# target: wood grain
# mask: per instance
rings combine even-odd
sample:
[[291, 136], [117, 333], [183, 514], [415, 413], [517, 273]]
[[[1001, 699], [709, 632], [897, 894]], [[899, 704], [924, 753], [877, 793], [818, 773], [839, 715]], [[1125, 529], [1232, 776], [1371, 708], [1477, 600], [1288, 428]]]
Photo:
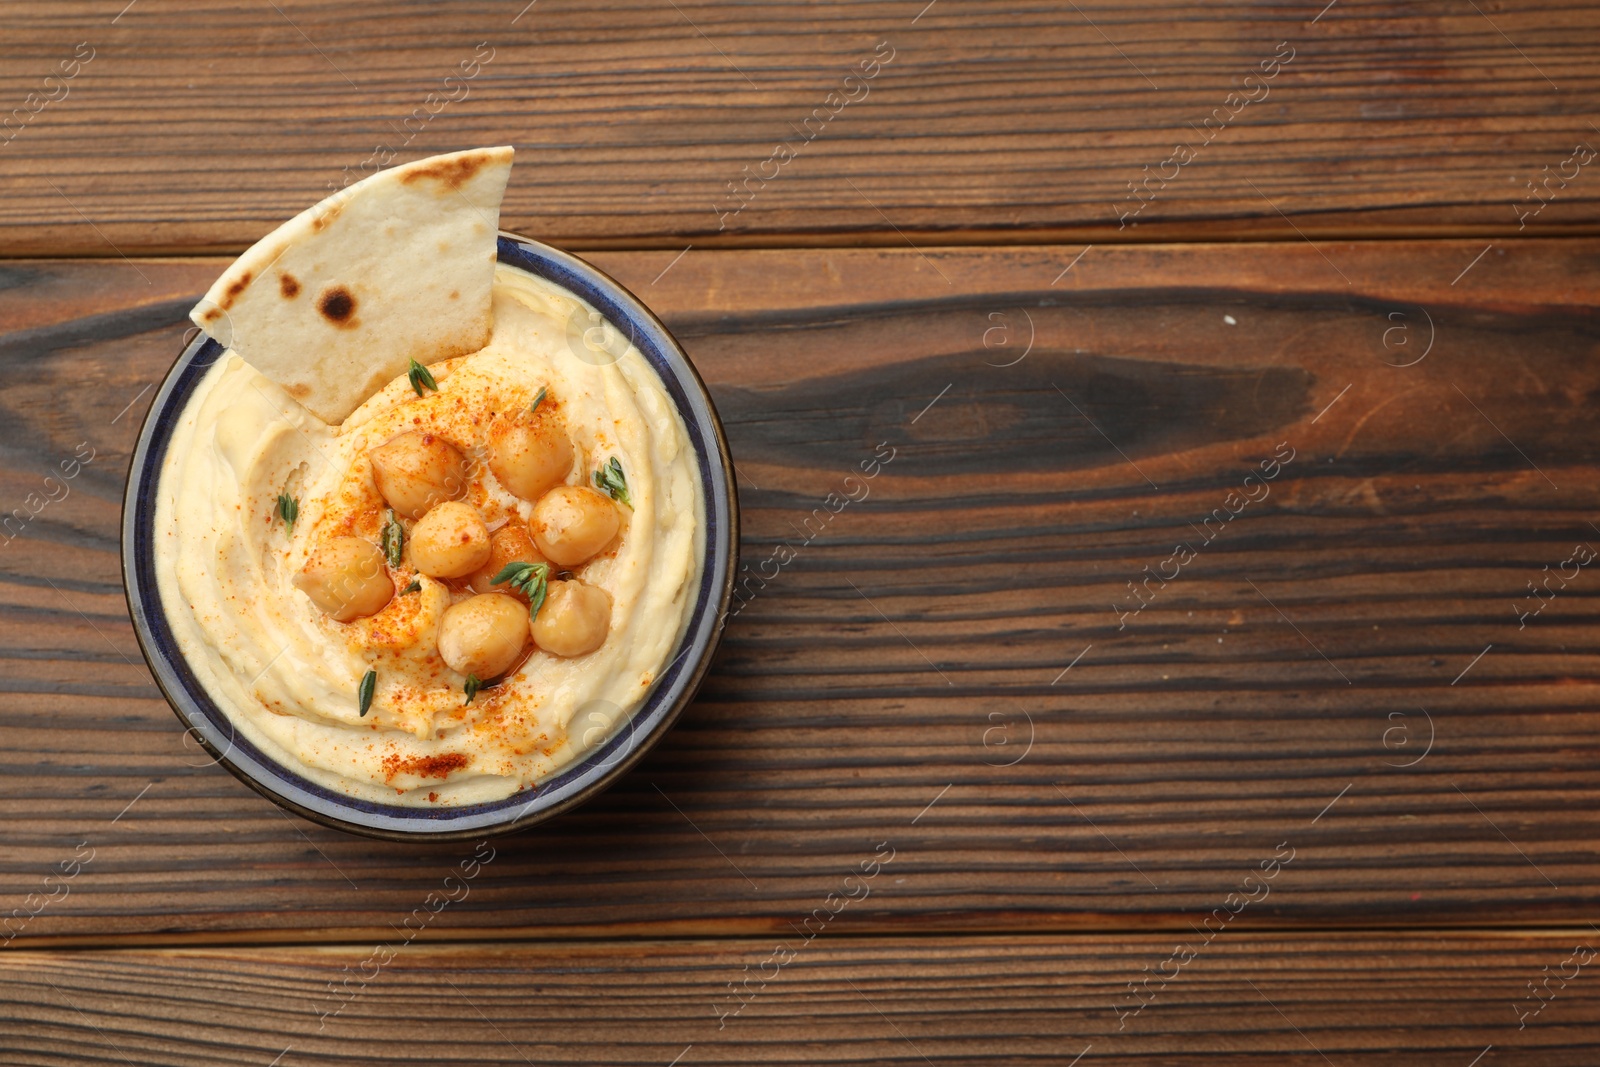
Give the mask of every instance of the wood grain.
[[[6, 7], [0, 66], [0, 114], [22, 109], [0, 133], [0, 256], [235, 252], [366, 168], [480, 144], [515, 143], [519, 159], [503, 218], [509, 227], [579, 248], [753, 245], [1171, 240], [1239, 237], [1596, 234], [1600, 183], [1571, 160], [1577, 143], [1593, 145], [1600, 11], [1580, 0], [1439, 5], [1352, 0], [1260, 6], [1148, 0], [1133, 4], [783, 3], [376, 3], [360, 10], [321, 1], [220, 7], [145, 0], [130, 8], [78, 1]], [[863, 83], [844, 79], [875, 52], [891, 59]]]
[[1171, 937], [839, 939], [793, 944], [779, 965], [771, 941], [435, 947], [383, 944], [318, 948], [16, 953], [0, 958], [0, 1002], [8, 1019], [0, 1044], [7, 1061], [40, 1065], [98, 1063], [183, 1065], [425, 1062], [443, 1064], [976, 1064], [1163, 1063], [1449, 1065], [1587, 1065], [1600, 1049], [1600, 993], [1573, 953], [1597, 940], [1592, 929], [1532, 935], [1264, 936], [1239, 933], [1217, 940], [1184, 965], [1164, 988], [1154, 983], [1137, 1015], [1127, 986], [1158, 969], [1173, 974]]
[[[871, 895], [834, 919], [836, 932], [1191, 929], [1284, 848], [1293, 853], [1248, 927], [1551, 924], [1589, 913], [1596, 899], [1597, 655], [1592, 567], [1521, 624], [1514, 606], [1581, 543], [1600, 544], [1592, 402], [1600, 388], [1592, 304], [1600, 241], [1508, 241], [1335, 243], [1238, 246], [889, 251], [614, 253], [594, 257], [661, 311], [712, 385], [740, 468], [744, 562], [757, 569], [784, 542], [797, 553], [737, 614], [703, 696], [638, 770], [579, 813], [495, 845], [496, 859], [423, 937], [765, 934], [803, 923], [882, 845], [894, 854]], [[96, 458], [0, 552], [1, 918], [22, 909], [11, 944], [366, 939], [409, 916], [472, 849], [370, 843], [290, 820], [189, 748], [137, 655], [118, 581], [116, 542], [122, 468], [150, 392], [180, 346], [183, 311], [221, 267], [218, 261], [12, 263], [0, 273], [0, 502], [14, 509], [83, 441]], [[1198, 554], [1134, 616], [1129, 588], [1182, 541]], [[1263, 497], [1221, 522], [1253, 470], [1292, 449]], [[895, 457], [869, 480], [860, 466], [883, 441]], [[865, 483], [869, 494], [832, 515], [825, 500]]]

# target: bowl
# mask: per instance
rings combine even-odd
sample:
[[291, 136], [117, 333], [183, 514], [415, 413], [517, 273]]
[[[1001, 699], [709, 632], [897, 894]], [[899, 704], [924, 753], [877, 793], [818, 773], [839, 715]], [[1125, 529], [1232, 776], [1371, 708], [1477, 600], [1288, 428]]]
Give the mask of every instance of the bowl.
[[188, 344], [161, 385], [142, 426], [131, 462], [123, 506], [122, 563], [126, 594], [137, 639], [157, 683], [190, 736], [241, 781], [284, 808], [323, 825], [366, 836], [404, 841], [473, 839], [528, 827], [575, 807], [615, 782], [659, 740], [698, 691], [720, 639], [732, 591], [738, 541], [736, 491], [725, 435], [703, 381], [669, 331], [641, 301], [612, 278], [575, 256], [503, 230], [498, 237], [498, 259], [582, 296], [618, 330], [624, 330], [660, 378], [683, 419], [695, 457], [706, 506], [705, 555], [700, 584], [682, 639], [642, 704], [608, 739], [529, 788], [498, 801], [444, 808], [410, 808], [364, 801], [329, 790], [271, 759], [240, 734], [202, 686], [181, 654], [160, 600], [153, 554], [156, 484], [176, 421], [206, 370], [225, 352], [223, 346], [201, 333]]

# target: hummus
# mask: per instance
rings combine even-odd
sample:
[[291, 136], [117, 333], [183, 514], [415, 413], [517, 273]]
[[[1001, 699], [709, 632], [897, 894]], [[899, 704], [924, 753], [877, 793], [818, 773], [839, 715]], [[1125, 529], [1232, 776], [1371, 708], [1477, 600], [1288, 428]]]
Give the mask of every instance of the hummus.
[[[241, 736], [281, 764], [329, 790], [372, 801], [409, 806], [460, 805], [496, 800], [528, 787], [607, 739], [640, 705], [680, 641], [704, 565], [704, 506], [694, 455], [678, 412], [643, 356], [573, 293], [501, 263], [493, 287], [493, 339], [482, 351], [429, 366], [436, 390], [399, 375], [336, 427], [325, 424], [230, 350], [206, 373], [180, 417], [164, 459], [157, 490], [155, 559], [162, 604], [187, 663]], [[335, 536], [384, 544], [384, 527], [395, 521], [375, 483], [370, 451], [407, 432], [437, 435], [464, 453], [470, 474], [462, 501], [475, 507], [489, 530], [528, 522], [535, 503], [514, 496], [495, 479], [485, 459], [496, 422], [529, 409], [555, 411], [564, 423], [575, 456], [565, 484], [589, 486], [614, 456], [627, 481], [618, 532], [605, 550], [560, 575], [604, 591], [610, 598], [610, 627], [598, 649], [561, 657], [535, 647], [497, 683], [468, 697], [468, 681], [439, 655], [439, 627], [446, 610], [474, 595], [463, 582], [420, 574], [407, 544], [399, 565], [386, 561], [395, 595], [377, 612], [340, 623], [322, 611], [295, 582], [320, 544]]]

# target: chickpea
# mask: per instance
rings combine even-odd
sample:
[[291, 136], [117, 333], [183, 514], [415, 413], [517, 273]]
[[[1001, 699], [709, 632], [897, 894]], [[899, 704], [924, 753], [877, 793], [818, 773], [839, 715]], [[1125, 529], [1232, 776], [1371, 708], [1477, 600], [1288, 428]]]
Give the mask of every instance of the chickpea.
[[577, 581], [549, 581], [547, 598], [532, 626], [533, 637], [539, 648], [554, 655], [568, 657], [584, 655], [598, 649], [608, 636], [612, 604], [610, 595], [602, 589]]
[[410, 544], [412, 562], [421, 573], [436, 578], [452, 578], [467, 575], [485, 565], [491, 554], [491, 540], [486, 524], [476, 508], [463, 502], [447, 501], [432, 507], [413, 528]]
[[609, 497], [589, 487], [561, 485], [551, 490], [539, 500], [529, 521], [529, 528], [540, 551], [551, 561], [563, 567], [575, 566], [583, 563], [602, 550], [615, 537], [620, 525], [620, 519], [615, 506]]
[[468, 488], [468, 463], [462, 452], [452, 444], [433, 434], [420, 431], [408, 431], [395, 437], [370, 453], [377, 488], [388, 504], [401, 514], [412, 519], [420, 519], [434, 504], [462, 497]]
[[499, 592], [474, 596], [447, 609], [441, 618], [438, 644], [440, 655], [450, 668], [463, 675], [474, 675], [481, 681], [488, 681], [498, 677], [511, 668], [522, 654], [529, 635], [528, 606], [515, 598]]
[[562, 483], [572, 469], [574, 454], [573, 446], [559, 418], [552, 413], [535, 413], [500, 422], [492, 432], [488, 460], [488, 465], [496, 478], [510, 493], [527, 500], [536, 500], [549, 489]]
[[505, 585], [494, 586], [492, 579], [502, 571], [507, 564], [515, 562], [533, 563], [548, 562], [538, 549], [524, 525], [519, 522], [511, 522], [494, 532], [490, 539], [490, 553], [488, 562], [470, 576], [469, 582], [472, 589], [478, 593], [501, 592], [520, 597], [521, 593]]
[[337, 621], [344, 622], [378, 613], [394, 596], [394, 585], [387, 572], [382, 551], [374, 543], [353, 537], [335, 537], [320, 545], [309, 558], [303, 571], [292, 582], [305, 593], [319, 609]]

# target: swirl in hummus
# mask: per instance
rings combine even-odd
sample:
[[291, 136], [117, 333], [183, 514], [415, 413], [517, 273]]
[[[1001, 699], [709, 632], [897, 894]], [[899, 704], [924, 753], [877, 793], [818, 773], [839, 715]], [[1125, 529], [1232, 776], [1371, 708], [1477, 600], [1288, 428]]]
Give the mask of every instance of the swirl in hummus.
[[590, 306], [565, 290], [503, 263], [493, 277], [493, 339], [484, 349], [391, 380], [338, 426], [326, 425], [231, 351], [209, 370], [180, 417], [161, 471], [156, 514], [156, 563], [163, 605], [185, 659], [240, 734], [274, 759], [327, 789], [373, 801], [411, 806], [470, 804], [503, 798], [538, 781], [601, 742], [640, 705], [680, 640], [704, 563], [704, 501], [683, 422], [652, 368]]

